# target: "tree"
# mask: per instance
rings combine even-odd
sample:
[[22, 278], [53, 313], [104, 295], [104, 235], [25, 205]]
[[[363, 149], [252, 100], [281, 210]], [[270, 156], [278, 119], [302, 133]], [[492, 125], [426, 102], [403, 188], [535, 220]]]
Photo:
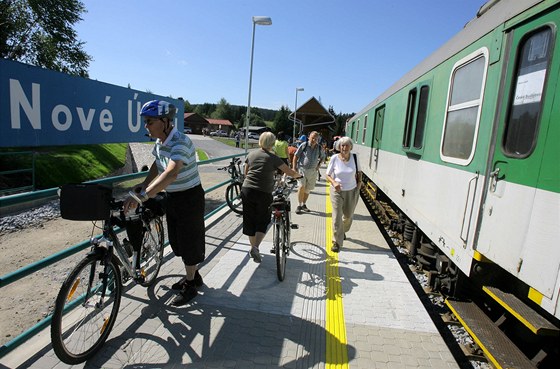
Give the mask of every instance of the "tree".
[[194, 110], [193, 106], [192, 106], [188, 100], [185, 100], [184, 105], [184, 112], [187, 113], [192, 113]]
[[81, 15], [87, 11], [80, 0], [0, 0], [0, 57], [79, 76], [87, 77], [89, 64], [92, 59], [83, 49], [84, 42], [77, 40], [77, 32], [73, 29], [73, 25], [82, 19]]
[[230, 105], [225, 98], [221, 98], [217, 105], [215, 110], [211, 113], [211, 118], [216, 119], [226, 119], [231, 121], [232, 116], [231, 107]]
[[291, 136], [292, 122], [288, 118], [290, 111], [287, 106], [281, 106], [280, 110], [276, 114], [273, 121], [273, 129], [275, 133], [282, 131]]

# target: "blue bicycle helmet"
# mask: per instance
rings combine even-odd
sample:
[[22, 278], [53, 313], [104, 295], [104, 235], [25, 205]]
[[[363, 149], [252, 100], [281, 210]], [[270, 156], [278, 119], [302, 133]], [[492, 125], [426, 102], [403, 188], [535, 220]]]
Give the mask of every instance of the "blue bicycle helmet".
[[306, 135], [302, 135], [299, 137], [299, 141], [303, 142], [307, 142], [307, 137]]
[[177, 110], [175, 106], [165, 101], [157, 100], [153, 100], [144, 104], [141, 109], [140, 115], [144, 117], [165, 118], [174, 119]]

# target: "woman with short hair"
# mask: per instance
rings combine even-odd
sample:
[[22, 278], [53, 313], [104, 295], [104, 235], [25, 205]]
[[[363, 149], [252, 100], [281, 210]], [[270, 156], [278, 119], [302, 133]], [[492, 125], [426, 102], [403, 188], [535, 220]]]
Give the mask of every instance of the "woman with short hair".
[[301, 175], [289, 168], [272, 150], [276, 140], [275, 135], [270, 132], [263, 132], [259, 138], [259, 143], [260, 149], [252, 151], [247, 156], [245, 168], [245, 176], [242, 188], [243, 214], [243, 233], [249, 237], [251, 247], [250, 254], [255, 262], [261, 263], [261, 256], [259, 250], [259, 246], [265, 236], [271, 217], [270, 206], [273, 199], [272, 193], [274, 188], [274, 174], [278, 169], [290, 176], [298, 179]]
[[359, 197], [359, 193], [362, 182], [362, 176], [356, 155], [351, 153], [353, 146], [352, 139], [348, 137], [343, 137], [338, 140], [338, 146], [340, 153], [333, 155], [330, 160], [327, 168], [326, 175], [327, 181], [331, 184], [330, 191], [330, 196], [332, 207], [332, 246], [331, 251], [335, 252], [339, 252], [345, 238], [345, 234], [349, 231], [352, 224], [352, 219]]

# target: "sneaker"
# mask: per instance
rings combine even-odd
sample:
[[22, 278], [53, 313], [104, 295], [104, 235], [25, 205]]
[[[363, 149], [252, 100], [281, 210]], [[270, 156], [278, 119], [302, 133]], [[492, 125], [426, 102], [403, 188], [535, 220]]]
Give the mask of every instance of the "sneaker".
[[180, 280], [172, 285], [171, 288], [173, 290], [182, 290], [187, 280], [185, 275], [181, 280]]
[[195, 286], [194, 285], [186, 284], [179, 294], [175, 297], [171, 303], [172, 306], [180, 306], [184, 305], [190, 301], [195, 297], [196, 297], [198, 293]]
[[[171, 288], [173, 290], [182, 290], [186, 284], [187, 281], [186, 276], [180, 280], [172, 285]], [[194, 286], [198, 288], [202, 286], [203, 284], [203, 280], [198, 270], [195, 273], [195, 275], [193, 280]]]
[[198, 270], [196, 270], [195, 275], [193, 280], [195, 287], [199, 288], [200, 287], [203, 285], [203, 279]]
[[306, 212], [310, 212], [310, 211], [306, 206], [305, 204], [301, 206], [301, 210]]
[[250, 253], [250, 255], [256, 263], [261, 263], [262, 259], [259, 251], [258, 248], [254, 247], [252, 247]]
[[297, 206], [295, 213], [297, 214], [301, 214], [302, 212], [302, 206]]
[[338, 243], [334, 242], [333, 243], [331, 250], [333, 252], [339, 253], [338, 252], [340, 251], [340, 247]]

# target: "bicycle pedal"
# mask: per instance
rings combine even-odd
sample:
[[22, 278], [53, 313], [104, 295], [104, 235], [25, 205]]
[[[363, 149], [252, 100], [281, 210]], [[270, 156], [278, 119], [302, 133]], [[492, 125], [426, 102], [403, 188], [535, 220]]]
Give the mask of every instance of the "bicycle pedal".
[[145, 282], [145, 277], [141, 275], [136, 277], [135, 276], [134, 281], [137, 283], [141, 283]]
[[297, 224], [291, 224], [290, 227], [292, 229], [299, 229], [299, 225]]

